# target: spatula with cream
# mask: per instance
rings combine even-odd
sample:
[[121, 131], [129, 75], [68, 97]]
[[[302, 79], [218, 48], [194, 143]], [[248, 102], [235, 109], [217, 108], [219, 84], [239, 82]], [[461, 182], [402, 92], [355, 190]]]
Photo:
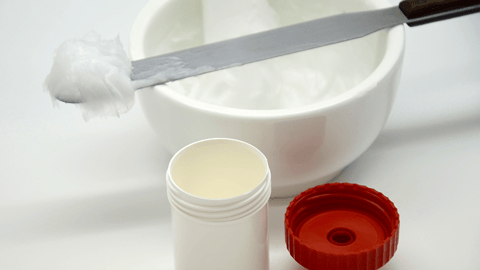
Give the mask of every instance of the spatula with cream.
[[[130, 62], [118, 40], [101, 40], [98, 35], [91, 33], [82, 39], [68, 41], [62, 44], [56, 52], [53, 67], [45, 82], [45, 89], [50, 92], [52, 99], [76, 104], [84, 110], [84, 117], [117, 115], [128, 110], [133, 105], [135, 89], [160, 84], [206, 73], [293, 53], [364, 36], [384, 28], [406, 23], [412, 26], [460, 16], [480, 11], [479, 1], [467, 0], [427, 0], [420, 3], [415, 0], [404, 0], [399, 6], [378, 10], [337, 15], [265, 32], [213, 43], [182, 51], [136, 61]], [[205, 23], [205, 40], [214, 41], [271, 29], [278, 26], [275, 21], [276, 14], [269, 6], [267, 0], [203, 0]], [[263, 86], [272, 84], [270, 73], [278, 74], [277, 65], [269, 65], [263, 62], [248, 66], [256, 67], [258, 72], [250, 70], [232, 71], [238, 81], [246, 83], [231, 95], [233, 103], [223, 105], [235, 107], [243, 98], [242, 104], [254, 104], [246, 109], [276, 109], [290, 106], [281, 102], [291, 100], [291, 92], [274, 91], [269, 93]], [[294, 106], [324, 97], [326, 95], [308, 96], [298, 99]], [[287, 65], [301, 67], [306, 65], [297, 59]], [[293, 87], [281, 87], [276, 89], [298, 89], [298, 85]], [[324, 91], [319, 87], [310, 87], [318, 92]], [[223, 81], [222, 77], [216, 74], [216, 80]], [[268, 107], [255, 107], [266, 103]], [[258, 89], [247, 94], [248, 89]], [[208, 29], [209, 25], [213, 25], [215, 29]], [[259, 100], [251, 100], [257, 96]]]

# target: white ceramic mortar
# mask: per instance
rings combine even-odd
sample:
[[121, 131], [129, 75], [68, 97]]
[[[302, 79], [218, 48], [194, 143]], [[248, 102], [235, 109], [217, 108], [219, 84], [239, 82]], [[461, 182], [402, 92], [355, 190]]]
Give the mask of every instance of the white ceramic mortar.
[[[222, 107], [194, 100], [172, 90], [155, 88], [137, 91], [137, 96], [147, 119], [166, 147], [173, 154], [190, 143], [209, 138], [232, 138], [251, 143], [266, 155], [270, 166], [272, 181], [272, 197], [295, 195], [308, 188], [331, 180], [356, 159], [371, 145], [380, 132], [386, 122], [392, 107], [400, 79], [405, 43], [404, 25], [400, 25], [366, 37], [375, 48], [374, 56], [378, 61], [378, 66], [371, 75], [350, 90], [333, 98], [296, 109], [266, 110], [246, 110]], [[190, 42], [158, 49], [160, 41], [177, 29], [190, 29], [201, 26], [201, 2], [189, 0], [151, 0], [139, 14], [133, 26], [130, 37], [130, 54], [133, 60], [140, 59], [201, 44], [201, 38], [193, 37]], [[371, 0], [364, 2], [353, 0], [315, 0], [326, 5], [335, 5], [335, 10], [349, 12], [378, 8], [384, 8], [390, 5], [387, 0]], [[271, 0], [271, 4], [281, 14], [282, 2]], [[314, 0], [306, 0], [305, 4]]]

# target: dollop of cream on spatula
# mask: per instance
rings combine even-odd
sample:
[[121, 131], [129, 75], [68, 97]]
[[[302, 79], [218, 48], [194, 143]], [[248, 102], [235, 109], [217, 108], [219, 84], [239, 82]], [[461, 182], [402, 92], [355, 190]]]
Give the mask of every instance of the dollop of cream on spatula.
[[111, 40], [102, 39], [98, 33], [91, 32], [80, 39], [72, 39], [64, 42], [55, 50], [52, 68], [44, 83], [44, 89], [50, 93], [54, 105], [58, 105], [58, 100], [76, 104], [82, 111], [83, 117], [86, 121], [97, 116], [104, 117], [117, 116], [128, 111], [134, 104], [134, 90], [130, 77], [132, 66], [130, 60], [125, 52], [118, 36]]

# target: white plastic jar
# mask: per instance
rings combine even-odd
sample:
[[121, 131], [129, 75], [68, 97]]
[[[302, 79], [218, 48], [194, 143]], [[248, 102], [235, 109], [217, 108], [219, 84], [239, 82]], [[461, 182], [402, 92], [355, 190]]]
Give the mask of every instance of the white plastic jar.
[[268, 202], [271, 192], [271, 177], [266, 157], [255, 147], [242, 141], [231, 139], [219, 139], [215, 138], [199, 141], [186, 146], [174, 155], [167, 169], [167, 192], [171, 207], [174, 247], [174, 261], [176, 270], [264, 270], [269, 269], [268, 244]]

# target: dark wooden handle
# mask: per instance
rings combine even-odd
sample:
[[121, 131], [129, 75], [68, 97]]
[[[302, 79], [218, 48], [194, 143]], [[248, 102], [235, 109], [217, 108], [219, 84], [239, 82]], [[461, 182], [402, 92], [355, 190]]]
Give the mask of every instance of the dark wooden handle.
[[[407, 23], [410, 26], [414, 26], [436, 21], [442, 20], [474, 13], [480, 11], [480, 0], [404, 0], [399, 5], [400, 9], [409, 20], [416, 19], [420, 19], [415, 22]], [[431, 16], [437, 14], [440, 16]]]

